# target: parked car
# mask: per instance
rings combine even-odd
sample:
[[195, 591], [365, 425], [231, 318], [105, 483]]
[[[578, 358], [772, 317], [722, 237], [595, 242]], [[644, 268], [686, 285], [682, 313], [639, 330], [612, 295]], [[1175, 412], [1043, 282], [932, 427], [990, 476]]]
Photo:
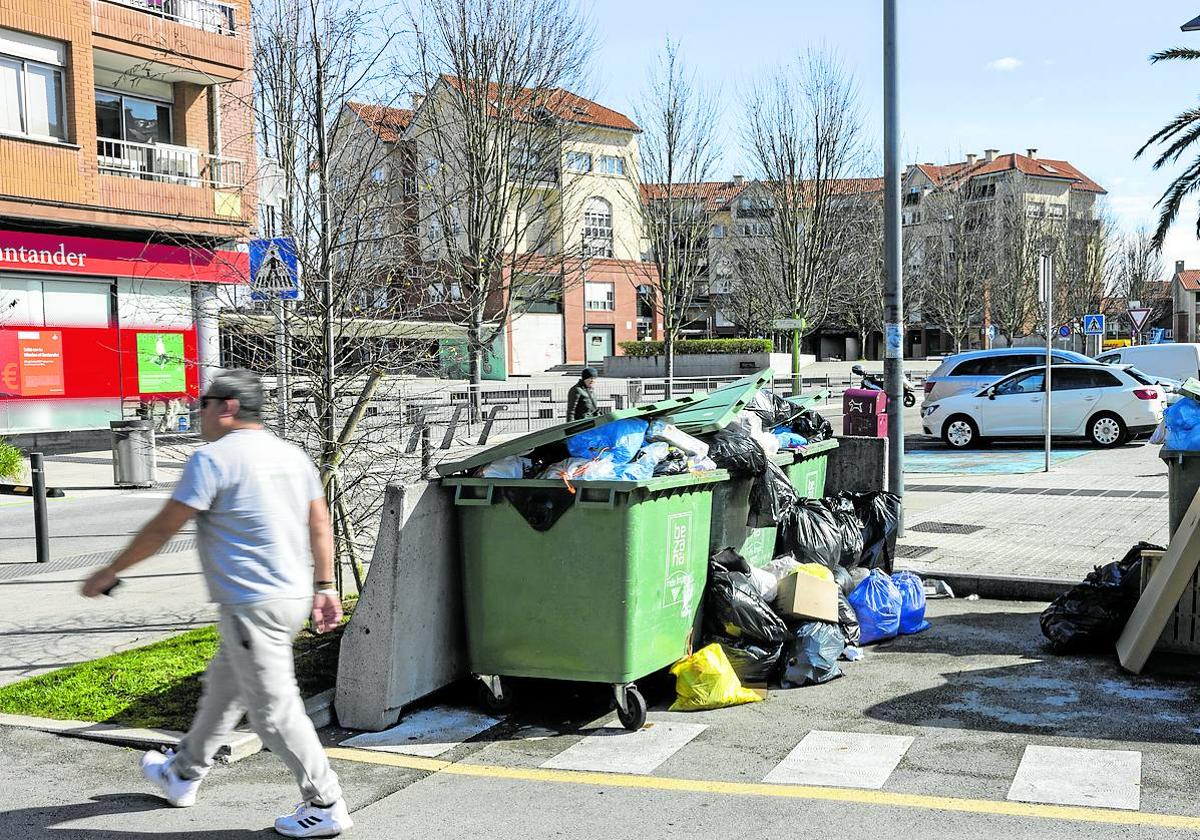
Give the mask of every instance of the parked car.
[[[971, 393], [1011, 373], [1040, 364], [1044, 365], [1045, 347], [1022, 347], [972, 351], [956, 354], [945, 359], [924, 381], [925, 404], [954, 394]], [[1096, 360], [1075, 352], [1055, 349], [1052, 353], [1052, 364], [1068, 363], [1096, 364]]]
[[1169, 343], [1165, 344], [1143, 345], [1118, 348], [1102, 353], [1097, 357], [1097, 361], [1108, 364], [1130, 364], [1147, 375], [1182, 381], [1188, 378], [1200, 378], [1200, 344], [1190, 343]]
[[[1125, 368], [1092, 364], [1064, 364], [1054, 366], [1051, 378], [1053, 396], [1051, 425], [1053, 437], [1086, 438], [1099, 447], [1114, 447], [1133, 437], [1151, 434], [1163, 417], [1162, 391]], [[974, 391], [925, 402], [921, 410], [924, 435], [942, 438], [951, 448], [964, 449], [994, 438], [1041, 437], [1044, 433], [1045, 365], [1019, 371]]]

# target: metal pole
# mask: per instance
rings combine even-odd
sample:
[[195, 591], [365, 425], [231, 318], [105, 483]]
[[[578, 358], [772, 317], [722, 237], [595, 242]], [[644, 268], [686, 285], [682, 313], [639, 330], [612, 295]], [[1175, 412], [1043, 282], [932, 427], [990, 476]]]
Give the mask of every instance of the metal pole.
[[1043, 254], [1041, 258], [1042, 272], [1042, 285], [1046, 310], [1046, 349], [1044, 383], [1045, 395], [1044, 418], [1045, 425], [1044, 438], [1045, 472], [1049, 472], [1051, 467], [1051, 432], [1052, 412], [1051, 408], [1052, 316], [1053, 284], [1053, 255]]
[[285, 311], [286, 303], [281, 299], [275, 299], [274, 308], [276, 317], [275, 334], [276, 389], [278, 434], [284, 438], [288, 433], [288, 399], [287, 344], [285, 332]]
[[[904, 489], [903, 465], [904, 451], [903, 406], [903, 342], [904, 335], [903, 284], [901, 257], [899, 129], [898, 112], [896, 0], [883, 0], [884, 22], [884, 214], [885, 298], [885, 381], [888, 398], [887, 406], [888, 428], [888, 489], [903, 499]], [[903, 535], [903, 509], [902, 505], [898, 532]]]
[[532, 412], [531, 385], [526, 384], [526, 405], [527, 431], [532, 431]]
[[46, 489], [43, 454], [39, 452], [34, 452], [29, 455], [32, 479], [36, 557], [36, 562], [41, 563], [49, 562], [50, 555]]

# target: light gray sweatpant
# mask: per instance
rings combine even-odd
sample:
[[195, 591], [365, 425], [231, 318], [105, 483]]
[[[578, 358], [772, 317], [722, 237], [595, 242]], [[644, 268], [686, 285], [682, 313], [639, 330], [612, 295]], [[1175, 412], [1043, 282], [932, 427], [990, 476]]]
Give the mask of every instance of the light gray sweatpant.
[[174, 767], [183, 777], [194, 777], [212, 764], [215, 751], [244, 715], [248, 714], [251, 727], [271, 752], [280, 757], [296, 778], [305, 802], [329, 805], [342, 797], [341, 787], [306, 713], [294, 675], [293, 640], [311, 612], [311, 599], [281, 599], [238, 605], [219, 606], [219, 650], [202, 677], [203, 691], [191, 729], [182, 740]]

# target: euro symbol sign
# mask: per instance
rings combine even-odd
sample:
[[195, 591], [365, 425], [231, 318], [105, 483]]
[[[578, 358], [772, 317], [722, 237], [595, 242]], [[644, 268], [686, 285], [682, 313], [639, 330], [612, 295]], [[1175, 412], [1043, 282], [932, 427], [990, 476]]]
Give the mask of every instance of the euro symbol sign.
[[0, 385], [8, 392], [14, 394], [18, 392], [20, 383], [19, 384], [18, 365], [14, 362], [10, 362], [4, 366], [0, 373]]

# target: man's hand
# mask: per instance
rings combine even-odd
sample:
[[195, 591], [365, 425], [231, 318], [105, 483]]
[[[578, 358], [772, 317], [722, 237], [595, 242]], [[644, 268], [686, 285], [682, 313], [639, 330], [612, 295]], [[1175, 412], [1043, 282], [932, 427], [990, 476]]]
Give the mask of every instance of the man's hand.
[[314, 597], [312, 616], [313, 625], [318, 633], [324, 633], [339, 627], [343, 614], [339, 596], [335, 593], [318, 592]]
[[82, 588], [82, 594], [86, 597], [93, 598], [103, 594], [117, 584], [118, 579], [116, 574], [111, 567], [104, 567], [93, 574], [86, 580]]

